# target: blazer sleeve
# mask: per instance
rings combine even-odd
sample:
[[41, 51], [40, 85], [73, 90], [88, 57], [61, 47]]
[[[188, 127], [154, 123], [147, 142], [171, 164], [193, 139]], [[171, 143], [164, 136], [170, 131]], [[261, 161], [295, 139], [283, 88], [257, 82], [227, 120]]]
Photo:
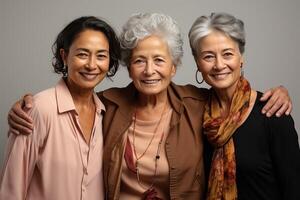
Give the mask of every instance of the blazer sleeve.
[[280, 187], [283, 191], [283, 195], [282, 199], [287, 200], [300, 200], [300, 190], [299, 186], [300, 174], [300, 153], [298, 140], [298, 136], [294, 126], [294, 122], [291, 116], [283, 116], [279, 118], [275, 117], [270, 118], [268, 123], [271, 137], [271, 144], [270, 146], [271, 150], [271, 154], [276, 174], [280, 183]]
[[34, 129], [32, 134], [28, 135], [20, 135], [10, 134], [8, 140], [5, 158], [0, 183], [0, 199], [11, 200], [22, 200], [26, 198], [27, 191], [38, 159], [39, 153], [39, 145], [41, 141], [42, 134], [40, 133], [45, 131], [45, 127], [42, 118], [41, 118], [37, 109], [33, 108], [29, 113], [33, 120], [34, 124]]

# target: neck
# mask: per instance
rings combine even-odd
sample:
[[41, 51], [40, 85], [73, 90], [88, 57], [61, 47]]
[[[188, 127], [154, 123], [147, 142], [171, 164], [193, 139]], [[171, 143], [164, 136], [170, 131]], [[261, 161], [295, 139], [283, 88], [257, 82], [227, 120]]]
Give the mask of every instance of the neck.
[[167, 91], [157, 95], [149, 95], [139, 94], [137, 103], [136, 110], [137, 118], [139, 118], [141, 120], [153, 120], [159, 118], [163, 113], [169, 106], [168, 98], [167, 95]]
[[231, 104], [233, 96], [237, 86], [238, 82], [236, 82], [232, 87], [224, 89], [214, 89], [216, 93], [220, 103], [222, 111], [226, 117], [229, 113]]
[[93, 96], [93, 90], [91, 89], [85, 89], [79, 88], [75, 86], [67, 81], [66, 82], [67, 85], [73, 100], [76, 107], [88, 107], [92, 105], [94, 105]]
[[137, 107], [142, 108], [147, 108], [151, 109], [159, 107], [164, 106], [168, 100], [167, 93], [167, 91], [164, 92], [156, 95], [146, 95], [139, 93], [138, 98]]

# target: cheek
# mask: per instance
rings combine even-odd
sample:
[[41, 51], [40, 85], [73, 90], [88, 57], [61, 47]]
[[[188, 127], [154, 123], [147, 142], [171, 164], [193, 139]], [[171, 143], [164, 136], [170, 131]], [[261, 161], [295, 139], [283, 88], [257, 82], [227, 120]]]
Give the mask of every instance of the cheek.
[[136, 70], [132, 70], [132, 68], [130, 69], [128, 68], [129, 77], [134, 81], [137, 79], [136, 76]]
[[235, 60], [230, 63], [227, 64], [230, 66], [231, 66], [232, 70], [236, 71], [240, 71], [241, 69], [242, 62], [239, 60]]
[[197, 65], [197, 69], [201, 72], [203, 71], [206, 65], [206, 63], [200, 58], [199, 57], [196, 61]]
[[101, 70], [106, 72], [110, 69], [109, 68], [110, 61], [108, 60], [104, 61], [100, 61], [98, 65], [99, 67], [100, 65]]
[[82, 60], [77, 58], [71, 58], [67, 60], [67, 65], [70, 71], [70, 68], [74, 69], [73, 70], [80, 67], [81, 66], [82, 66], [86, 63]]
[[211, 64], [208, 63], [203, 61], [199, 61], [197, 67], [198, 65], [198, 69], [201, 73], [205, 74], [209, 72], [213, 67], [212, 68]]

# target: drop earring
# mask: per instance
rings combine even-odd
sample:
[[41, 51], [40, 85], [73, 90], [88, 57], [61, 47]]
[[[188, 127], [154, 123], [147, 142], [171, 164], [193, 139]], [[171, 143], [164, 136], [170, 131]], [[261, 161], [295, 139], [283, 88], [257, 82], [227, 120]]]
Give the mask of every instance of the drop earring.
[[202, 84], [204, 80], [202, 76], [202, 81], [199, 81], [198, 78], [198, 74], [199, 70], [197, 68], [195, 76], [196, 80], [196, 81], [198, 84]]

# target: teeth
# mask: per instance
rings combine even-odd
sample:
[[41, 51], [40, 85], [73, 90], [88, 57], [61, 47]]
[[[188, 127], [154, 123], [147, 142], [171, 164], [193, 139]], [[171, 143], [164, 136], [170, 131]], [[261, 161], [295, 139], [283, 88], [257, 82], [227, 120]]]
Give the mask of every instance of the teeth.
[[225, 77], [229, 74], [216, 74], [212, 76], [216, 79], [222, 79], [227, 78]]
[[147, 84], [154, 84], [158, 82], [160, 80], [143, 80], [142, 82], [146, 83]]
[[95, 79], [97, 76], [96, 74], [86, 74], [82, 73], [82, 77], [83, 75], [86, 79], [91, 80]]

